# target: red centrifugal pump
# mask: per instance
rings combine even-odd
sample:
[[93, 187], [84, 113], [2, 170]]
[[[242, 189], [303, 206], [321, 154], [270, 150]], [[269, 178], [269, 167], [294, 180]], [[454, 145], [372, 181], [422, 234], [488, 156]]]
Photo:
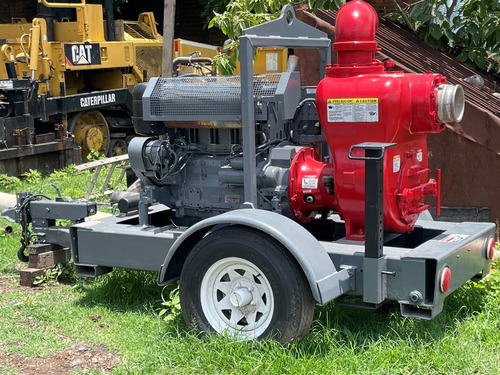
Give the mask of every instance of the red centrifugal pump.
[[316, 103], [321, 125], [333, 157], [333, 162], [323, 162], [313, 148], [303, 148], [296, 156], [290, 171], [289, 197], [293, 213], [302, 222], [310, 221], [322, 210], [336, 210], [345, 221], [347, 238], [363, 240], [365, 227], [365, 162], [353, 159], [350, 153], [365, 157], [360, 150], [350, 150], [352, 146], [363, 142], [394, 143], [398, 145], [385, 151], [384, 165], [384, 204], [383, 215], [385, 232], [408, 232], [412, 230], [420, 213], [430, 207], [424, 203], [425, 196], [437, 195], [438, 181], [428, 178], [427, 134], [441, 132], [447, 123], [462, 121], [464, 109], [464, 97], [462, 86], [446, 84], [446, 78], [438, 74], [406, 74], [400, 71], [388, 71], [394, 64], [388, 61], [382, 62], [375, 59], [377, 48], [375, 33], [378, 27], [378, 17], [372, 6], [362, 1], [357, 0], [349, 2], [339, 10], [336, 20], [336, 41], [333, 48], [338, 54], [338, 63], [327, 67], [326, 76], [317, 86]]

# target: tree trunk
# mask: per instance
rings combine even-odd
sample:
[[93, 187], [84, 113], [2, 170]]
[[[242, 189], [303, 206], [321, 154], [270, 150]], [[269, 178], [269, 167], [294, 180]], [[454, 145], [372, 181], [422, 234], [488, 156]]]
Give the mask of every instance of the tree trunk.
[[164, 15], [163, 38], [163, 49], [162, 72], [162, 77], [172, 77], [173, 47], [174, 34], [175, 16], [175, 10], [176, 0], [164, 0]]

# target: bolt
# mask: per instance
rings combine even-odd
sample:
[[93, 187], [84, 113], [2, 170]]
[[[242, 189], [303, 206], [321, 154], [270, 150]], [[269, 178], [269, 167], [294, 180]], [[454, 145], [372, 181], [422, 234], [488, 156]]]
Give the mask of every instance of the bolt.
[[422, 295], [418, 290], [414, 290], [409, 293], [409, 298], [411, 302], [416, 303], [417, 303], [423, 300], [423, 296]]

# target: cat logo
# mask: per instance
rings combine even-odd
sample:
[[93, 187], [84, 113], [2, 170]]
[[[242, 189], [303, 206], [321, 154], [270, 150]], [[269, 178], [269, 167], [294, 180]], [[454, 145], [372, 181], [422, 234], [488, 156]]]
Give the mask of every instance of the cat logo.
[[65, 52], [66, 64], [69, 66], [94, 65], [101, 65], [100, 48], [99, 43], [87, 43], [85, 44], [65, 44], [64, 48]]

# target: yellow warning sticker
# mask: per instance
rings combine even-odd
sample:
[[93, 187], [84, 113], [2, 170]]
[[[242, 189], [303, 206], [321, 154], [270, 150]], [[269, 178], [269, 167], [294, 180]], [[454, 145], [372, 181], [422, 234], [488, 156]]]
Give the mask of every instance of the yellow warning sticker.
[[338, 98], [336, 99], [329, 99], [327, 100], [327, 104], [374, 104], [379, 103], [379, 98]]
[[327, 111], [327, 122], [379, 122], [379, 98], [329, 98], [326, 103]]

